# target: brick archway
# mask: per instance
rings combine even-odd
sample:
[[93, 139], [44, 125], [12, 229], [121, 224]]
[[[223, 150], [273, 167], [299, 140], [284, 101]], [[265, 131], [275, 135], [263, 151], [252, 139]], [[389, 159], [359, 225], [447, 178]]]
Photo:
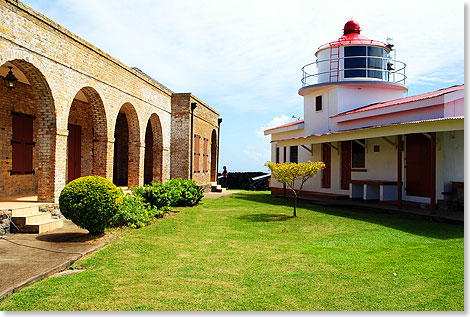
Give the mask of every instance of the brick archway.
[[[53, 202], [56, 197], [56, 146], [58, 138], [56, 124], [56, 114], [54, 100], [50, 87], [45, 77], [37, 67], [22, 59], [14, 59], [1, 66], [12, 66], [14, 74], [21, 79], [16, 88], [9, 90], [3, 85], [0, 91], [1, 96], [0, 107], [3, 109], [1, 119], [7, 128], [2, 142], [8, 141], [4, 148], [6, 156], [9, 160], [1, 167], [0, 196], [11, 195], [17, 195], [38, 194], [38, 201]], [[25, 153], [28, 157], [27, 161], [32, 170], [28, 171], [23, 170], [15, 171], [19, 167], [17, 157], [24, 157]], [[13, 133], [14, 129], [22, 134], [21, 138], [32, 139], [29, 141], [23, 142], [13, 139], [18, 137], [18, 132]]]
[[68, 116], [68, 128], [69, 132], [68, 139], [68, 161], [67, 182], [80, 176], [97, 175], [107, 177], [107, 158], [108, 154], [107, 147], [107, 119], [104, 105], [99, 94], [94, 88], [88, 86], [80, 89], [73, 99]]
[[211, 139], [211, 162], [210, 177], [210, 181], [213, 182], [217, 182], [217, 134], [215, 128], [212, 132]]
[[153, 181], [156, 182], [162, 182], [163, 152], [163, 141], [162, 128], [160, 120], [157, 114], [153, 113], [150, 117], [148, 121], [145, 136], [145, 148], [144, 171], [144, 183], [147, 184]]
[[141, 174], [141, 148], [139, 120], [137, 113], [133, 105], [129, 103], [125, 103], [121, 108], [117, 116], [115, 123], [114, 140], [115, 138], [114, 148], [113, 181], [117, 186], [125, 186], [132, 187], [140, 185]]

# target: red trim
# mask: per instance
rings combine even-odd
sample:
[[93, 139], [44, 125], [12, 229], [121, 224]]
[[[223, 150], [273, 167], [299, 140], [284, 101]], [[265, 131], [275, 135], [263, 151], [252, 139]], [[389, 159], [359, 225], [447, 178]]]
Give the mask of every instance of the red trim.
[[400, 135], [398, 136], [397, 137], [397, 189], [398, 207], [402, 209], [402, 157], [402, 136]]
[[431, 204], [430, 202], [431, 213], [434, 214], [436, 209], [436, 155], [436, 133], [434, 132], [430, 132], [429, 135], [431, 136], [430, 145], [431, 149], [430, 166], [431, 172], [430, 170], [431, 185], [430, 183], [431, 189], [430, 194]]
[[385, 43], [380, 41], [372, 40], [364, 36], [359, 33], [349, 33], [342, 36], [337, 40], [323, 45], [319, 47], [315, 55], [317, 55], [319, 51], [329, 48], [334, 47], [344, 46], [351, 45], [367, 45], [378, 46], [384, 48], [389, 52], [390, 50]]
[[409, 103], [438, 97], [446, 94], [464, 89], [464, 85], [459, 85], [427, 93], [403, 98], [396, 99], [389, 101], [376, 103], [369, 105], [353, 110], [341, 113], [331, 117], [333, 118], [350, 114], [377, 109]]
[[270, 131], [276, 129], [287, 127], [299, 124], [304, 123], [304, 120], [299, 120], [289, 123], [279, 126], [265, 130], [263, 131], [267, 132], [265, 131]]
[[372, 126], [356, 128], [348, 129], [325, 133], [321, 133], [303, 136], [283, 139], [275, 140], [278, 141], [297, 140], [304, 139], [315, 136], [316, 137], [335, 134], [339, 134], [347, 132], [357, 131], [385, 127], [403, 125], [410, 124], [414, 124], [426, 122], [433, 122], [447, 120], [455, 120], [464, 119], [463, 115], [459, 116], [456, 116], [440, 118], [432, 119], [428, 119], [413, 121], [397, 123], [387, 124]]

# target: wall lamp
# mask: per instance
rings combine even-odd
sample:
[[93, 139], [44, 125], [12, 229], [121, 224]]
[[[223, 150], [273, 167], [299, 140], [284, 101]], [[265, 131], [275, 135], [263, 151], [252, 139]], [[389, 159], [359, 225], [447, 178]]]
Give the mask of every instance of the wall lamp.
[[10, 69], [8, 73], [5, 77], [4, 80], [7, 88], [12, 89], [16, 87], [16, 84], [18, 80], [14, 74], [13, 75], [12, 68], [14, 67], [8, 66], [9, 70]]

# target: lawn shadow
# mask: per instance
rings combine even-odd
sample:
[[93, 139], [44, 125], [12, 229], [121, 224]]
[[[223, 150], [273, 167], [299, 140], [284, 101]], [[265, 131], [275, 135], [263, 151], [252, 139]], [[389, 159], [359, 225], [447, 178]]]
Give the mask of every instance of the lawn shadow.
[[[460, 238], [464, 238], [464, 227], [459, 224], [444, 223], [421, 217], [410, 214], [403, 214], [396, 211], [390, 210], [367, 208], [359, 206], [345, 206], [335, 205], [334, 202], [326, 204], [318, 201], [298, 200], [298, 208], [305, 209], [338, 217], [342, 217], [371, 223], [391, 228], [412, 234], [443, 240]], [[254, 192], [252, 193], [238, 193], [234, 198], [260, 203], [264, 203], [269, 205], [286, 206], [293, 208], [293, 203], [292, 198], [277, 197], [265, 192], [261, 193]], [[271, 216], [275, 218], [276, 214], [269, 215], [270, 217], [260, 215], [264, 214], [254, 214], [241, 217], [250, 220], [250, 218], [257, 219], [269, 219]], [[251, 220], [254, 221], [263, 221], [261, 220]]]
[[285, 221], [289, 219], [295, 218], [295, 217], [282, 214], [273, 214], [259, 213], [257, 214], [248, 214], [243, 216], [237, 217], [237, 219], [244, 220], [246, 220], [254, 222], [270, 222]]

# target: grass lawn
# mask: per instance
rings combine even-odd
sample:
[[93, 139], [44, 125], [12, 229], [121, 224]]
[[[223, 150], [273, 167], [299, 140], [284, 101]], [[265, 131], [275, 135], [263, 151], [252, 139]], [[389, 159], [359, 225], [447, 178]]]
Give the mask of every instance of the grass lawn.
[[292, 201], [273, 197], [266, 192], [243, 192], [214, 200], [204, 199], [198, 207], [180, 209], [182, 213], [145, 228], [135, 230], [78, 263], [88, 269], [80, 274], [45, 279], [0, 301], [0, 310], [338, 310], [464, 310], [464, 227], [394, 215], [315, 206], [301, 203], [297, 212], [299, 218], [292, 218]]

